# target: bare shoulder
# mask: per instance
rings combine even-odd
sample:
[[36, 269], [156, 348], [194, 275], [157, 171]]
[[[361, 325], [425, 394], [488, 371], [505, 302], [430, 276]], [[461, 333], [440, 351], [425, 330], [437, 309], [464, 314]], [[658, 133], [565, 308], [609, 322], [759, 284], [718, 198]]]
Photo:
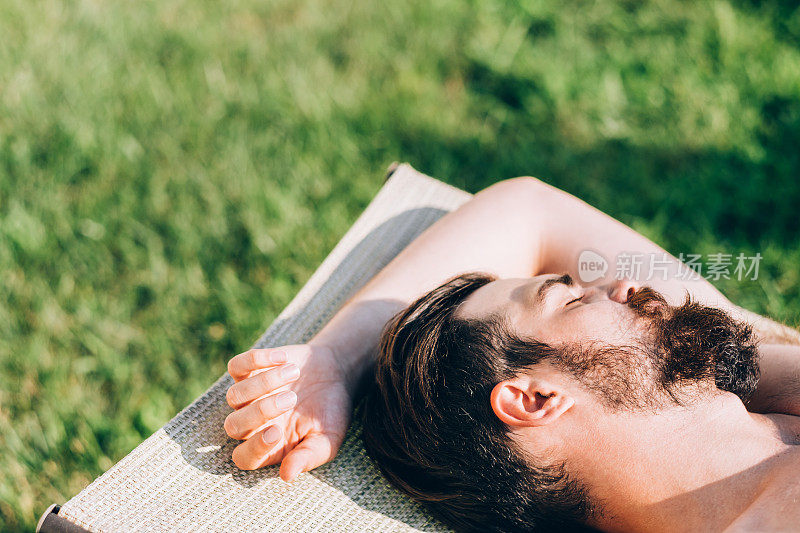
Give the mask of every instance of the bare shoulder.
[[800, 445], [791, 451], [778, 458], [771, 475], [765, 483], [763, 489], [759, 495], [746, 510], [726, 531], [730, 532], [775, 531], [773, 532], [796, 531], [800, 530]]

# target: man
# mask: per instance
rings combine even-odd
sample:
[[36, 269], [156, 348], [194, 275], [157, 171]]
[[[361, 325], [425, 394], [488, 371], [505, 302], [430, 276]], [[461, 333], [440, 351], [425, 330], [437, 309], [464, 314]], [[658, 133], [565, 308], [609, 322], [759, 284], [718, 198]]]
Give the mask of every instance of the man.
[[393, 320], [383, 336], [377, 374], [378, 383], [369, 396], [364, 414], [366, 447], [392, 482], [454, 525], [467, 530], [560, 530], [588, 525], [607, 531], [653, 531], [790, 530], [800, 525], [800, 417], [750, 414], [743, 403], [754, 391], [758, 373], [756, 345], [749, 328], [720, 310], [690, 302], [672, 307], [655, 291], [616, 284], [588, 288], [575, 283], [569, 275], [497, 280], [492, 276], [466, 273], [421, 298]]
[[[339, 448], [349, 423], [357, 384], [369, 372], [382, 329], [391, 320], [381, 343], [377, 377], [366, 404], [365, 436], [368, 448], [392, 481], [457, 526], [475, 529], [532, 529], [541, 524], [585, 525], [608, 530], [787, 529], [797, 523], [796, 456], [799, 358], [796, 347], [777, 344], [797, 335], [775, 327], [765, 335], [764, 322], [734, 306], [703, 279], [677, 276], [683, 265], [644, 237], [569, 195], [528, 177], [494, 184], [426, 230], [349, 301], [309, 344], [246, 352], [231, 359], [229, 370], [235, 381], [227, 396], [233, 411], [224, 424], [229, 436], [245, 441], [234, 450], [233, 461], [249, 470], [281, 462], [281, 478], [288, 480], [331, 459]], [[646, 289], [636, 279], [616, 281], [612, 270], [585, 286], [579, 283], [579, 257], [588, 249], [605, 259], [629, 252], [662, 255], [668, 269]], [[760, 337], [754, 338], [743, 319], [754, 323]], [[696, 302], [684, 302], [687, 292]]]

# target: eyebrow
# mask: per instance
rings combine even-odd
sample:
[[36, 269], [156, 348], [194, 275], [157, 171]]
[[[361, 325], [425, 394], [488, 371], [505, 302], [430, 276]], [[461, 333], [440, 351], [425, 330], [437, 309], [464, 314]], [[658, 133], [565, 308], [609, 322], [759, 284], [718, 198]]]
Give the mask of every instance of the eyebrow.
[[562, 284], [570, 287], [574, 285], [574, 280], [569, 274], [565, 274], [555, 278], [550, 278], [542, 282], [537, 291], [535, 298], [535, 303], [540, 303], [545, 297], [548, 290], [557, 285]]

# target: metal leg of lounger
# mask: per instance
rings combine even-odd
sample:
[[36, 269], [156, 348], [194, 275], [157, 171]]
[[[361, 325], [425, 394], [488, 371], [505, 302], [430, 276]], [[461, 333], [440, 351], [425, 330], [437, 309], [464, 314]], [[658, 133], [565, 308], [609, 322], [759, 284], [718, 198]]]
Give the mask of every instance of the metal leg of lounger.
[[60, 509], [60, 505], [52, 504], [41, 517], [37, 525], [36, 532], [39, 533], [87, 533], [87, 530], [59, 516], [58, 512]]

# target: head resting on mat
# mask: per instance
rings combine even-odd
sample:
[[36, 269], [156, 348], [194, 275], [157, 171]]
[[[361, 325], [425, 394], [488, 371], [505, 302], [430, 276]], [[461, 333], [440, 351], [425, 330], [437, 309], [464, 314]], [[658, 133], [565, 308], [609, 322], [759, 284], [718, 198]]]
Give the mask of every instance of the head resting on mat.
[[387, 324], [382, 337], [375, 381], [367, 396], [363, 413], [365, 446], [389, 480], [450, 524], [462, 530], [533, 530], [539, 526], [577, 529], [602, 523], [607, 510], [598, 476], [602, 476], [603, 454], [622, 449], [625, 438], [641, 438], [641, 428], [663, 416], [679, 427], [688, 425], [698, 406], [744, 401], [753, 393], [758, 377], [757, 350], [750, 328], [718, 309], [687, 300], [673, 307], [658, 292], [623, 281], [584, 288], [567, 275], [544, 275], [531, 278], [501, 279], [481, 272], [457, 276], [415, 301]]

